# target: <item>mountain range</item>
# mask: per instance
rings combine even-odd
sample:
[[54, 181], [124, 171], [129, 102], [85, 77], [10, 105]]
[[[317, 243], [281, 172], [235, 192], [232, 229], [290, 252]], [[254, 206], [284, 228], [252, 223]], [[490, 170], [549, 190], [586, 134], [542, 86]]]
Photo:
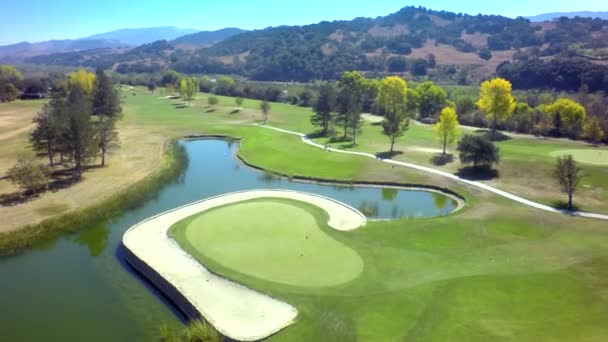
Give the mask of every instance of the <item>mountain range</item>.
[[237, 28], [227, 28], [215, 31], [202, 31], [195, 29], [185, 29], [169, 26], [157, 27], [130, 29], [122, 29], [93, 35], [78, 39], [54, 40], [33, 43], [25, 42], [0, 46], [0, 59], [7, 61], [15, 61], [34, 56], [102, 49], [116, 49], [116, 52], [161, 40], [173, 41], [177, 44], [192, 45], [200, 47], [207, 46], [244, 31]]
[[577, 17], [586, 18], [593, 18], [608, 19], [608, 11], [579, 11], [575, 12], [561, 12], [545, 13], [533, 16], [525, 17], [533, 22], [537, 22], [550, 21], [562, 17], [573, 18]]

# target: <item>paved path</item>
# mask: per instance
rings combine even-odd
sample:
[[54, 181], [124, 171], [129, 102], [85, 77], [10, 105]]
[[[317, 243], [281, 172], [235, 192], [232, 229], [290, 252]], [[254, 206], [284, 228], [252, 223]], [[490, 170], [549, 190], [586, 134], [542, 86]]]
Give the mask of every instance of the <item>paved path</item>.
[[465, 179], [450, 173], [423, 166], [415, 164], [387, 159], [382, 159], [373, 154], [361, 152], [349, 151], [331, 148], [325, 146], [314, 142], [308, 138], [306, 134], [301, 133], [265, 125], [256, 124], [257, 126], [273, 130], [284, 133], [300, 136], [303, 142], [314, 147], [339, 153], [356, 155], [375, 159], [387, 163], [399, 166], [411, 168], [425, 172], [445, 177], [477, 187], [531, 207], [550, 212], [566, 214], [572, 216], [576, 216], [604, 220], [608, 220], [608, 215], [584, 212], [563, 210], [529, 200], [504, 191], [480, 182]]

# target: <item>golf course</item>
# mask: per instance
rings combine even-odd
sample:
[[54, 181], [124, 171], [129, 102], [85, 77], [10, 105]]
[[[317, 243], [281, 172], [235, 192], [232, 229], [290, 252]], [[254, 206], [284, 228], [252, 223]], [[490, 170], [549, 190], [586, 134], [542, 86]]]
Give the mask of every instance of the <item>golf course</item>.
[[[194, 208], [178, 218], [151, 225], [152, 235], [166, 242], [183, 257], [191, 256], [190, 263], [172, 262], [162, 244], [142, 243], [150, 256], [169, 264], [174, 278], [179, 278], [181, 264], [210, 276], [247, 293], [238, 298], [264, 298], [273, 304], [251, 306], [245, 314], [253, 316], [266, 308], [264, 319], [278, 318], [265, 325], [272, 341], [520, 340], [603, 340], [608, 334], [608, 293], [608, 248], [607, 221], [543, 211], [455, 179], [358, 155], [330, 151], [303, 143], [302, 137], [254, 125], [262, 122], [260, 102], [248, 99], [235, 111], [234, 98], [218, 96], [219, 104], [209, 106], [206, 94], [199, 94], [190, 105], [140, 87], [122, 92], [124, 118], [119, 122], [119, 133], [126, 138], [117, 156], [137, 150], [144, 138], [147, 152], [138, 155], [138, 163], [157, 166], [176, 159], [174, 149], [163, 149], [164, 140], [208, 136], [217, 138], [177, 142], [187, 160], [177, 177], [162, 184], [154, 195], [140, 204], [68, 234], [44, 236], [44, 231], [20, 254], [0, 260], [3, 276], [0, 299], [6, 309], [4, 337], [36, 340], [52, 325], [57, 338], [78, 336], [98, 340], [153, 339], [162, 324], [180, 328], [182, 315], [145, 273], [115, 261], [126, 236], [165, 214], [183, 208]], [[497, 177], [477, 181], [550, 207], [565, 197], [549, 174], [557, 155], [575, 150], [586, 175], [574, 200], [581, 211], [608, 215], [608, 167], [601, 158], [605, 149], [580, 142], [515, 134], [510, 139], [497, 142], [502, 154]], [[266, 197], [236, 201], [207, 208], [190, 207], [231, 193], [261, 189], [282, 189], [327, 197], [368, 216], [365, 223], [341, 230], [332, 223], [330, 210], [301, 200]], [[410, 128], [396, 143], [396, 161], [411, 163], [453, 174], [461, 168], [458, 161], [438, 167], [431, 160], [439, 146], [430, 126], [413, 122]], [[76, 203], [94, 206], [111, 195], [93, 198], [74, 187], [47, 193], [24, 205], [33, 208], [49, 201], [62, 206], [60, 211], [47, 210], [27, 219], [32, 228], [41, 221], [72, 214]], [[314, 133], [310, 109], [274, 102], [265, 125], [306, 134]], [[365, 122], [356, 145], [313, 137], [313, 142], [339, 150], [376, 154], [388, 150], [388, 141], [377, 124]], [[83, 182], [112, 182], [115, 171], [126, 175], [137, 170], [144, 180], [159, 169], [140, 170], [137, 163], [111, 163], [109, 167], [88, 172]], [[200, 307], [221, 312], [219, 317], [203, 311], [201, 315], [225, 335], [230, 333], [213, 317], [240, 321], [220, 306], [230, 301], [211, 301]], [[13, 246], [35, 230], [25, 229], [2, 235], [3, 246]], [[22, 320], [36, 307], [50, 320], [30, 320], [26, 330]], [[7, 137], [15, 145], [26, 140], [25, 133]], [[43, 274], [27, 265], [43, 263], [48, 267]], [[77, 328], [66, 322], [84, 316]], [[124, 187], [135, 186], [142, 178], [134, 177]], [[72, 271], [64, 277], [54, 276], [66, 268]], [[1, 214], [21, 208], [0, 207]], [[6, 111], [20, 102], [0, 105]], [[209, 287], [204, 280], [193, 291]], [[138, 234], [138, 241], [149, 234]]]

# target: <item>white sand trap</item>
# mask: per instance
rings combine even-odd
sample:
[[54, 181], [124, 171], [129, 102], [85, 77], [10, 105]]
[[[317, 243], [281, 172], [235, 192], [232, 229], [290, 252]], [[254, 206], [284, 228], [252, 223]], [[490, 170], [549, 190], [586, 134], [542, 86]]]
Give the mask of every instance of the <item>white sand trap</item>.
[[431, 148], [417, 147], [413, 146], [415, 147], [411, 147], [407, 149], [409, 150], [424, 153], [441, 153], [444, 151], [440, 149]]
[[[204, 200], [175, 209], [148, 219], [130, 228], [123, 236], [123, 245], [133, 254], [179, 291], [182, 296], [211, 324], [222, 334], [233, 339], [243, 341], [253, 341], [265, 338], [281, 330], [295, 322], [297, 310], [290, 305], [216, 275], [212, 273], [187, 253], [172, 239], [168, 235], [169, 228], [179, 221], [208, 209], [226, 204], [259, 198], [283, 198], [307, 202], [323, 209], [329, 214], [330, 219], [328, 223], [334, 229], [345, 231], [353, 230], [364, 225], [366, 221], [365, 216], [355, 209], [334, 200], [316, 195], [290, 191], [276, 190], [257, 190], [229, 194]], [[155, 275], [145, 275], [153, 279]]]
[[376, 115], [370, 114], [362, 114], [361, 116], [363, 119], [364, 120], [371, 123], [380, 123], [384, 121], [384, 117]]

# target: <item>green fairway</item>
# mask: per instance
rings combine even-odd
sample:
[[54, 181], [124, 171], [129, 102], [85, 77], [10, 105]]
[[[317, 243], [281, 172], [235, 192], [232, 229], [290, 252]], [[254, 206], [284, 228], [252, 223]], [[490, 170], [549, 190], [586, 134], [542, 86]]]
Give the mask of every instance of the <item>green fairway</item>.
[[266, 198], [235, 203], [215, 208], [181, 221], [172, 227], [171, 234], [190, 254], [198, 258], [205, 264], [212, 263], [257, 278], [283, 284], [306, 287], [318, 287], [338, 285], [356, 278], [363, 271], [363, 262], [356, 252], [329, 236], [328, 216], [323, 210], [312, 205], [298, 201], [274, 198]]
[[561, 150], [555, 151], [551, 153], [552, 156], [557, 157], [565, 155], [573, 155], [574, 159], [582, 163], [592, 164], [599, 165], [608, 165], [608, 150], [599, 148], [594, 150], [590, 149], [577, 149]]

